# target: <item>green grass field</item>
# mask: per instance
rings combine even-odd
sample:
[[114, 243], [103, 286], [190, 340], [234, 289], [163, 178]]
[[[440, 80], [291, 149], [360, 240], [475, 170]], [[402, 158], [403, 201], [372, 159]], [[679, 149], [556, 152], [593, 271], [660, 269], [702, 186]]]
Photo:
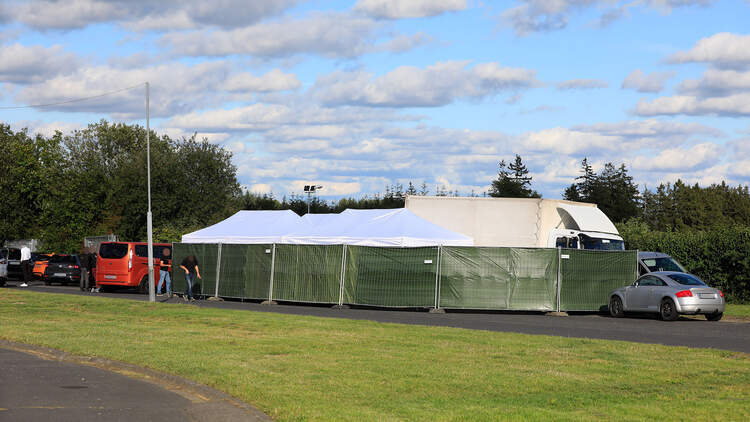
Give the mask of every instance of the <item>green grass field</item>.
[[742, 319], [750, 319], [750, 304], [726, 304], [725, 315], [726, 316], [736, 317]]
[[82, 356], [96, 356], [131, 363], [186, 377], [229, 393], [257, 407], [280, 421], [315, 420], [461, 420], [726, 420], [750, 420], [750, 356], [743, 353], [608, 341], [575, 339], [296, 316], [267, 313], [200, 308], [179, 304], [159, 304], [94, 297], [47, 294], [4, 289], [0, 298], [0, 338], [60, 349]]

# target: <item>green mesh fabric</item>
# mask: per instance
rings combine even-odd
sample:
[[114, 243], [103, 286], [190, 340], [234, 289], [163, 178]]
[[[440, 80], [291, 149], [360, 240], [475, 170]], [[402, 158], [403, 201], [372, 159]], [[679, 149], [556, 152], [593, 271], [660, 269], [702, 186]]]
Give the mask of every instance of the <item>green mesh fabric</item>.
[[219, 296], [231, 298], [260, 299], [267, 299], [271, 272], [272, 245], [253, 244], [249, 245], [223, 244], [221, 252], [221, 262], [219, 284]]
[[463, 309], [532, 310], [554, 310], [556, 298], [557, 250], [543, 249], [494, 248], [484, 247], [443, 247], [440, 266], [440, 307]]
[[345, 272], [344, 303], [391, 307], [432, 307], [435, 303], [436, 273], [438, 258], [438, 247], [410, 248], [391, 248], [348, 246]]
[[172, 272], [173, 276], [172, 283], [174, 292], [181, 293], [185, 293], [186, 284], [184, 271], [180, 267], [182, 260], [192, 254], [196, 257], [202, 279], [196, 279], [194, 283], [193, 293], [199, 295], [214, 295], [215, 291], [216, 272], [216, 268], [218, 249], [218, 245], [214, 244], [193, 244], [175, 243], [173, 246]]
[[562, 249], [561, 256], [560, 305], [562, 311], [596, 311], [605, 310], [607, 306], [610, 292], [615, 289], [631, 283], [637, 278], [637, 251], [606, 251], [574, 250]]
[[276, 244], [273, 289], [273, 300], [323, 303], [338, 303], [339, 298], [343, 245], [292, 245]]

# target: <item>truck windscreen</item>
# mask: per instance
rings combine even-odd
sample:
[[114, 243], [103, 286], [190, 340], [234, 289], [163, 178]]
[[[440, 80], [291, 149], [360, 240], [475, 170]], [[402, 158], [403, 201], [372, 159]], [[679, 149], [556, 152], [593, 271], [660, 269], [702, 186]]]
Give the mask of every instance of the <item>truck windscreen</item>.
[[582, 234], [581, 236], [580, 234], [582, 249], [597, 250], [624, 250], [624, 241], [620, 240], [610, 239], [597, 238], [588, 236]]

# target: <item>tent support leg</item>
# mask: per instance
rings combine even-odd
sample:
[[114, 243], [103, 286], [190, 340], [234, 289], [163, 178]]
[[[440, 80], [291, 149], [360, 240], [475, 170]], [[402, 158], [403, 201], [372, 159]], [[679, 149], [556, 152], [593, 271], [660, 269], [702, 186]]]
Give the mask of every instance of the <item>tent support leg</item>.
[[273, 286], [275, 267], [275, 256], [276, 246], [275, 242], [272, 246], [272, 256], [270, 276], [269, 292], [269, 296], [268, 300], [261, 302], [261, 305], [274, 305], [278, 304], [273, 300]]
[[445, 310], [439, 307], [440, 295], [440, 274], [441, 266], [442, 246], [438, 244], [437, 254], [435, 286], [435, 302], [434, 307], [429, 310], [430, 313], [445, 313]]

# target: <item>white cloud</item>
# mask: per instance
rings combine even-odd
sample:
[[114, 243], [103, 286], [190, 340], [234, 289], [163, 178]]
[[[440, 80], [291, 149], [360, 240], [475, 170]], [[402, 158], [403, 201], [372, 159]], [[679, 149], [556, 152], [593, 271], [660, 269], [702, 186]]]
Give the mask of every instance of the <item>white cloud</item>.
[[590, 89], [607, 88], [608, 86], [607, 82], [602, 80], [596, 79], [572, 79], [555, 84], [558, 90], [563, 90], [586, 89]]
[[377, 18], [391, 19], [414, 18], [434, 16], [449, 12], [464, 10], [467, 6], [467, 0], [410, 0], [406, 1], [400, 0], [359, 0], [354, 8], [357, 11], [362, 12]]
[[503, 67], [496, 63], [484, 63], [468, 68], [469, 62], [452, 62], [443, 62], [424, 68], [409, 66], [403, 66], [375, 79], [372, 74], [361, 71], [349, 72], [336, 72], [318, 78], [313, 89], [316, 97], [324, 104], [350, 104], [393, 107], [432, 107], [445, 105], [460, 99], [485, 97], [503, 91], [513, 91], [539, 85], [535, 71], [521, 68]]
[[685, 172], [707, 167], [712, 163], [714, 163], [721, 157], [722, 151], [721, 147], [713, 143], [701, 143], [688, 148], [674, 148], [661, 150], [655, 155], [639, 155], [632, 159], [632, 169], [638, 171], [659, 171], [663, 172], [674, 171], [680, 171]]
[[683, 94], [701, 97], [708, 97], [725, 96], [744, 91], [750, 91], [750, 71], [743, 71], [712, 69], [708, 69], [699, 80], [689, 79], [682, 82], [678, 88], [679, 92]]
[[654, 93], [659, 92], [663, 89], [666, 82], [676, 74], [673, 72], [655, 72], [646, 74], [638, 68], [629, 74], [624, 80], [621, 87], [624, 89], [633, 89], [645, 93]]
[[165, 34], [160, 41], [169, 46], [175, 53], [190, 56], [221, 56], [244, 54], [268, 58], [286, 57], [298, 54], [315, 54], [327, 57], [355, 57], [369, 51], [376, 35], [374, 31], [382, 25], [369, 18], [357, 17], [343, 13], [318, 13], [302, 19], [283, 19], [277, 22], [263, 23], [231, 30], [206, 30]]
[[273, 69], [273, 70], [261, 76], [256, 76], [250, 73], [241, 73], [233, 75], [228, 78], [224, 86], [225, 90], [232, 92], [270, 92], [292, 90], [299, 88], [302, 85], [295, 75], [285, 73], [279, 69]]
[[60, 74], [69, 74], [79, 63], [79, 59], [73, 54], [64, 52], [60, 46], [45, 47], [41, 46], [27, 46], [16, 43], [12, 45], [3, 45], [0, 49], [0, 82], [24, 84], [25, 83], [40, 82]]
[[47, 137], [52, 137], [58, 131], [64, 134], [69, 134], [76, 130], [84, 128], [81, 124], [72, 122], [56, 121], [52, 122], [32, 121], [16, 121], [11, 124], [12, 128], [17, 131], [26, 128], [31, 136], [38, 134]]
[[745, 116], [750, 116], [750, 92], [736, 94], [723, 97], [703, 98], [682, 95], [657, 98], [650, 102], [645, 100], [640, 100], [637, 105], [634, 111], [637, 115], [646, 116], [669, 115], [707, 115], [736, 117]]
[[203, 26], [234, 27], [243, 26], [257, 22], [264, 18], [276, 15], [297, 4], [299, 0], [250, 1], [240, 0], [216, 0], [209, 2], [201, 0], [161, 1], [139, 0], [9, 0], [6, 5], [6, 14], [16, 20], [38, 29], [66, 29], [83, 28], [94, 23], [117, 22], [136, 29], [146, 29], [167, 30], [191, 28]]
[[560, 30], [567, 27], [571, 15], [579, 11], [596, 6], [603, 10], [599, 25], [606, 25], [619, 18], [628, 15], [628, 9], [635, 7], [641, 7], [656, 10], [664, 14], [670, 13], [673, 8], [699, 5], [704, 7], [715, 0], [641, 0], [637, 1], [625, 0], [517, 0], [518, 5], [509, 9], [502, 13], [501, 17], [504, 22], [513, 28], [518, 36], [524, 36], [535, 32]]
[[709, 63], [721, 67], [740, 67], [750, 64], [750, 35], [744, 35], [728, 33], [719, 33], [712, 36], [699, 40], [691, 50], [676, 53], [667, 59], [672, 63], [685, 63], [696, 62]]

